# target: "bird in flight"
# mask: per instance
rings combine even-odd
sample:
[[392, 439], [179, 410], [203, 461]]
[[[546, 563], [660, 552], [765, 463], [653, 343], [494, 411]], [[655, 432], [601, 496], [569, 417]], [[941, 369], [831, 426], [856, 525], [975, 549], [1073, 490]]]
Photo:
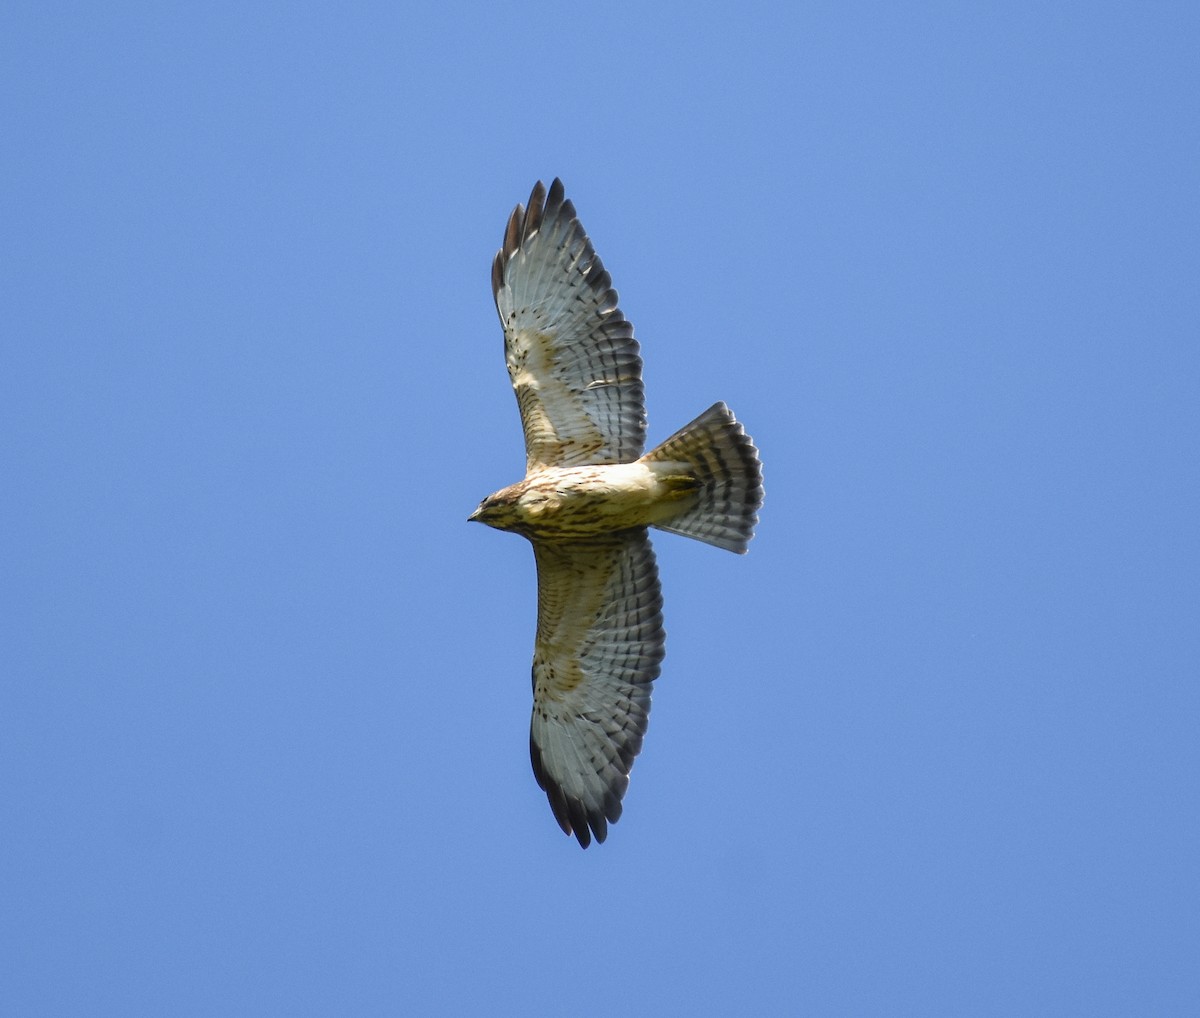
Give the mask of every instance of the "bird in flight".
[[560, 827], [583, 847], [606, 840], [608, 825], [619, 819], [629, 774], [646, 732], [653, 684], [664, 656], [661, 591], [648, 527], [679, 534], [739, 553], [746, 552], [764, 495], [758, 450], [725, 404], [719, 402], [643, 456], [646, 423], [639, 348], [611, 282], [558, 179], [547, 190], [539, 180], [526, 206], [514, 208], [492, 268], [493, 293], [504, 331], [507, 368], [517, 399], [525, 438], [526, 478], [485, 498], [468, 519], [523, 535], [533, 544], [538, 578], [538, 617], [532, 671], [534, 701], [529, 741], [533, 770]]

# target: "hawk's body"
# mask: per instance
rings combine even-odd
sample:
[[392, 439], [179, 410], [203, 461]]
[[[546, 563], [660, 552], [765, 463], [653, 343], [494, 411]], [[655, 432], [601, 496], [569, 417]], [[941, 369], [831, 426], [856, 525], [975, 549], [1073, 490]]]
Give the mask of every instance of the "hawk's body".
[[643, 457], [646, 424], [639, 352], [632, 328], [618, 309], [616, 291], [556, 179], [548, 192], [539, 181], [526, 208], [515, 208], [493, 267], [493, 290], [505, 332], [506, 360], [521, 413], [527, 450], [527, 478], [486, 498], [470, 519], [525, 535], [533, 543], [538, 572], [539, 614], [533, 666], [534, 705], [530, 739], [533, 768], [560, 825], [586, 848], [593, 834], [601, 842], [619, 816], [630, 770], [646, 729], [652, 688], [664, 654], [659, 578], [646, 527], [653, 526], [743, 553], [752, 535], [762, 497], [761, 470], [754, 445], [721, 402]]
[[633, 463], [562, 468], [546, 468], [489, 497], [496, 510], [486, 523], [519, 532], [533, 540], [561, 541], [582, 539], [619, 530], [646, 526], [667, 520], [695, 501], [698, 484], [682, 464], [637, 461]]

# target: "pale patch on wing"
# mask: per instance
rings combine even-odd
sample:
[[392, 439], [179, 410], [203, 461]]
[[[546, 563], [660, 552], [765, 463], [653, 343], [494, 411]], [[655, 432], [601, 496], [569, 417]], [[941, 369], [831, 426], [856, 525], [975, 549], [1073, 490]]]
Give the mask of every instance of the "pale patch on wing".
[[631, 325], [620, 312], [612, 283], [565, 194], [560, 180], [554, 180], [548, 193], [540, 181], [534, 188], [527, 210], [518, 205], [509, 220], [502, 248], [495, 257], [492, 280], [497, 309], [505, 332], [506, 362], [521, 414], [527, 450], [527, 472], [543, 467], [627, 462], [638, 458], [643, 451], [646, 425], [639, 350]]
[[529, 743], [534, 772], [562, 829], [587, 847], [593, 835], [601, 843], [607, 835], [607, 824], [618, 820], [630, 770], [647, 728], [653, 680], [658, 676], [664, 652], [660, 589], [654, 555], [645, 530], [633, 530], [573, 544], [534, 543], [538, 574], [539, 615], [533, 667], [534, 702]]

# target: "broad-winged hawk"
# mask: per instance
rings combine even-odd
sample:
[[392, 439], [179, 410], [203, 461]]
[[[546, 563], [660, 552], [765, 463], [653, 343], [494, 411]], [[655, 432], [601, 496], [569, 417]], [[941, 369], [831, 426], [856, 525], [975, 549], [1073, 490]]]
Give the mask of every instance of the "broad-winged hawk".
[[493, 292], [504, 331], [507, 365], [523, 423], [527, 462], [525, 479], [486, 497], [469, 519], [524, 535], [533, 544], [538, 576], [538, 620], [532, 671], [534, 701], [530, 738], [532, 768], [560, 826], [583, 846], [606, 840], [607, 825], [619, 819], [629, 774], [647, 728], [652, 686], [664, 655], [660, 584], [647, 527], [669, 531], [742, 553], [752, 537], [763, 495], [761, 469], [756, 448], [724, 403], [718, 403], [644, 456], [646, 423], [639, 346], [618, 305], [617, 292], [556, 178], [547, 192], [539, 180], [526, 207], [515, 207], [492, 270]]

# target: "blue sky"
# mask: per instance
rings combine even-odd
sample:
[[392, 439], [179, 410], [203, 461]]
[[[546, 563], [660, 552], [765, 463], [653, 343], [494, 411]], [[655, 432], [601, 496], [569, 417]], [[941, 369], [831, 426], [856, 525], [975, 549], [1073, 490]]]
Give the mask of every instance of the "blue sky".
[[[1200, 589], [1200, 348], [1200, 89], [1195, 58], [1200, 22], [1194, 4], [645, 5], [543, 6], [518, 2], [413, 12], [398, 4], [10, 5], [0, 15], [0, 290], [4, 295], [0, 449], [5, 480], [0, 539], [0, 1012], [13, 1015], [778, 1014], [834, 1015], [1195, 1014], [1200, 1008]], [[530, 772], [526, 748], [535, 593], [532, 556], [522, 540], [464, 522], [481, 496], [519, 477], [524, 457], [489, 286], [490, 263], [512, 205], [561, 175], [642, 340], [652, 443], [724, 398], [761, 446], [768, 499], [748, 557], [659, 535], [669, 651], [621, 822], [587, 853], [559, 832]]]

